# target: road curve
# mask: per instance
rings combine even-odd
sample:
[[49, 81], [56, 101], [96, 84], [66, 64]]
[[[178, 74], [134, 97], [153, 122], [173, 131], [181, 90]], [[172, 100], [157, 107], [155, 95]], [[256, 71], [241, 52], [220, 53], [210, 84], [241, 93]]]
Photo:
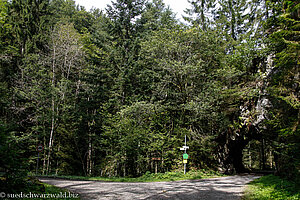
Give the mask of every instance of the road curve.
[[160, 199], [189, 200], [231, 200], [238, 200], [242, 196], [245, 184], [260, 176], [254, 175], [237, 175], [235, 176], [196, 180], [191, 180], [167, 182], [130, 183], [94, 181], [69, 180], [45, 178], [39, 178], [40, 181], [63, 188], [65, 188], [74, 193], [79, 193], [82, 199], [91, 199], [100, 200], [111, 199], [132, 200], [139, 199], [156, 200]]

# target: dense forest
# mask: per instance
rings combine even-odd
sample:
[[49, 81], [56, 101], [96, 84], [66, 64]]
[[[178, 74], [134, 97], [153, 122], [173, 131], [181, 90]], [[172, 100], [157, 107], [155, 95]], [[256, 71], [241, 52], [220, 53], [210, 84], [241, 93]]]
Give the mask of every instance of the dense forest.
[[[46, 175], [55, 174], [93, 176], [117, 176], [136, 177], [148, 172], [164, 172], [182, 169], [182, 147], [186, 134], [189, 154], [188, 169], [210, 169], [229, 174], [245, 172], [255, 169], [266, 170], [275, 170], [276, 174], [300, 181], [299, 83], [300, 79], [299, 68], [300, 11], [299, 0], [189, 0], [190, 8], [185, 11], [184, 22], [177, 19], [173, 11], [161, 0], [115, 0], [103, 10], [95, 9], [88, 11], [71, 0], [0, 0], [0, 171], [6, 185], [20, 184], [20, 180], [29, 173]], [[37, 145], [42, 145], [43, 149], [38, 154]]]

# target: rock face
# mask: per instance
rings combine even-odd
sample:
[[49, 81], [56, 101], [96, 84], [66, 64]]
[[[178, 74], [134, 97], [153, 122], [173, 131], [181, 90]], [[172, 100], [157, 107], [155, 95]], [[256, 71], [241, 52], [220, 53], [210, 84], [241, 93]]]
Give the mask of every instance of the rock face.
[[261, 140], [261, 132], [266, 129], [264, 123], [268, 118], [269, 110], [272, 106], [267, 89], [269, 82], [270, 78], [274, 72], [273, 59], [274, 55], [269, 55], [267, 58], [267, 63], [266, 63], [264, 72], [259, 71], [260, 75], [256, 80], [255, 91], [257, 97], [245, 102], [240, 108], [238, 126], [228, 130], [229, 131], [220, 136], [220, 141], [227, 141], [221, 144], [221, 148], [217, 151], [222, 152], [218, 154], [220, 158], [219, 160], [221, 168], [226, 173], [230, 174], [235, 172], [239, 173], [247, 171], [243, 164], [243, 150], [251, 140]]
[[267, 118], [268, 120], [268, 111], [272, 106], [271, 102], [269, 99], [269, 95], [266, 88], [269, 86], [269, 80], [272, 75], [274, 71], [273, 60], [274, 55], [269, 55], [267, 59], [267, 62], [265, 72], [260, 75], [257, 79], [256, 85], [256, 89], [258, 93], [258, 98], [256, 102], [255, 106], [251, 105], [247, 101], [245, 105], [241, 106], [240, 107], [240, 118], [242, 121], [242, 125], [248, 125], [249, 127], [249, 123], [255, 128], [257, 132], [260, 132], [260, 130], [265, 129], [263, 123]]
[[268, 98], [269, 94], [268, 94], [266, 89], [269, 84], [269, 79], [273, 72], [274, 67], [273, 64], [273, 55], [269, 55], [267, 59], [266, 71], [259, 77], [261, 79], [256, 86], [259, 91], [259, 97], [255, 108], [256, 112], [256, 119], [253, 123], [253, 127], [254, 126], [259, 130], [264, 129], [266, 128], [262, 125], [262, 121], [263, 123], [265, 119], [268, 119], [268, 109], [272, 107], [272, 105], [269, 99]]

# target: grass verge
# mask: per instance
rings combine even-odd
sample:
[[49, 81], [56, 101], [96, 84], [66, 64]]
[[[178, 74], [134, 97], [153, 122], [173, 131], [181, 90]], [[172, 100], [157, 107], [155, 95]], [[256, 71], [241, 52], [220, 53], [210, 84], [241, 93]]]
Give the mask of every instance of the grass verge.
[[269, 176], [264, 176], [251, 182], [247, 187], [245, 194], [242, 200], [271, 200], [269, 199], [276, 200], [296, 200], [300, 199], [300, 185], [290, 181], [281, 178], [277, 176], [271, 175], [267, 175]]
[[[4, 199], [23, 199], [27, 200], [32, 199], [44, 199], [55, 200], [59, 199], [72, 200], [80, 200], [80, 196], [65, 189], [59, 188], [48, 184], [42, 183], [36, 180], [37, 179], [30, 178], [30, 182], [28, 180], [28, 187], [26, 188], [10, 191], [1, 192], [1, 198]], [[35, 182], [31, 182], [33, 180]]]
[[55, 186], [44, 183], [41, 183], [41, 185], [43, 185], [45, 189], [46, 190], [42, 192], [40, 191], [31, 191], [23, 194], [27, 197], [29, 198], [21, 198], [24, 199], [44, 199], [55, 200], [59, 199], [70, 200], [80, 200], [80, 198], [79, 194], [75, 194], [65, 189], [59, 188]]
[[209, 178], [225, 176], [215, 171], [196, 170], [192, 170], [194, 171], [190, 171], [185, 174], [182, 172], [173, 172], [159, 173], [155, 174], [153, 173], [147, 172], [142, 176], [136, 178], [122, 177], [95, 177], [73, 176], [48, 176], [46, 177], [57, 178], [71, 179], [80, 180], [95, 180], [99, 181], [120, 182], [155, 182], [168, 181], [189, 180], [198, 179]]
[[49, 196], [54, 198], [48, 198], [46, 199], [57, 200], [57, 199], [76, 200], [74, 199], [80, 200], [80, 198], [78, 194], [74, 194], [74, 193], [68, 191], [68, 190], [56, 187], [55, 186], [43, 183], [43, 184], [45, 187], [45, 192], [42, 194], [45, 194]]

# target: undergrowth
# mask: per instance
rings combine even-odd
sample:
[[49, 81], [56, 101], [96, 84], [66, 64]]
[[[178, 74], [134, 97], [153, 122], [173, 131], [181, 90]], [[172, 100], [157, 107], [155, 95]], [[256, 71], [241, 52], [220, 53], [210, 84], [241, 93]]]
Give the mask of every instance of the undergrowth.
[[225, 176], [217, 172], [209, 170], [191, 170], [185, 174], [182, 172], [176, 171], [175, 172], [157, 173], [158, 174], [147, 172], [143, 175], [139, 177], [134, 178], [130, 177], [96, 177], [74, 176], [55, 176], [57, 175], [48, 176], [46, 177], [61, 178], [69, 179], [86, 180], [95, 180], [102, 181], [123, 182], [152, 182], [171, 181], [184, 180], [199, 179], [216, 177]]
[[272, 175], [267, 175], [269, 176], [264, 176], [251, 182], [248, 186], [244, 195], [243, 200], [271, 200], [269, 199], [276, 200], [296, 200], [300, 199], [300, 184], [280, 178], [280, 177]]

